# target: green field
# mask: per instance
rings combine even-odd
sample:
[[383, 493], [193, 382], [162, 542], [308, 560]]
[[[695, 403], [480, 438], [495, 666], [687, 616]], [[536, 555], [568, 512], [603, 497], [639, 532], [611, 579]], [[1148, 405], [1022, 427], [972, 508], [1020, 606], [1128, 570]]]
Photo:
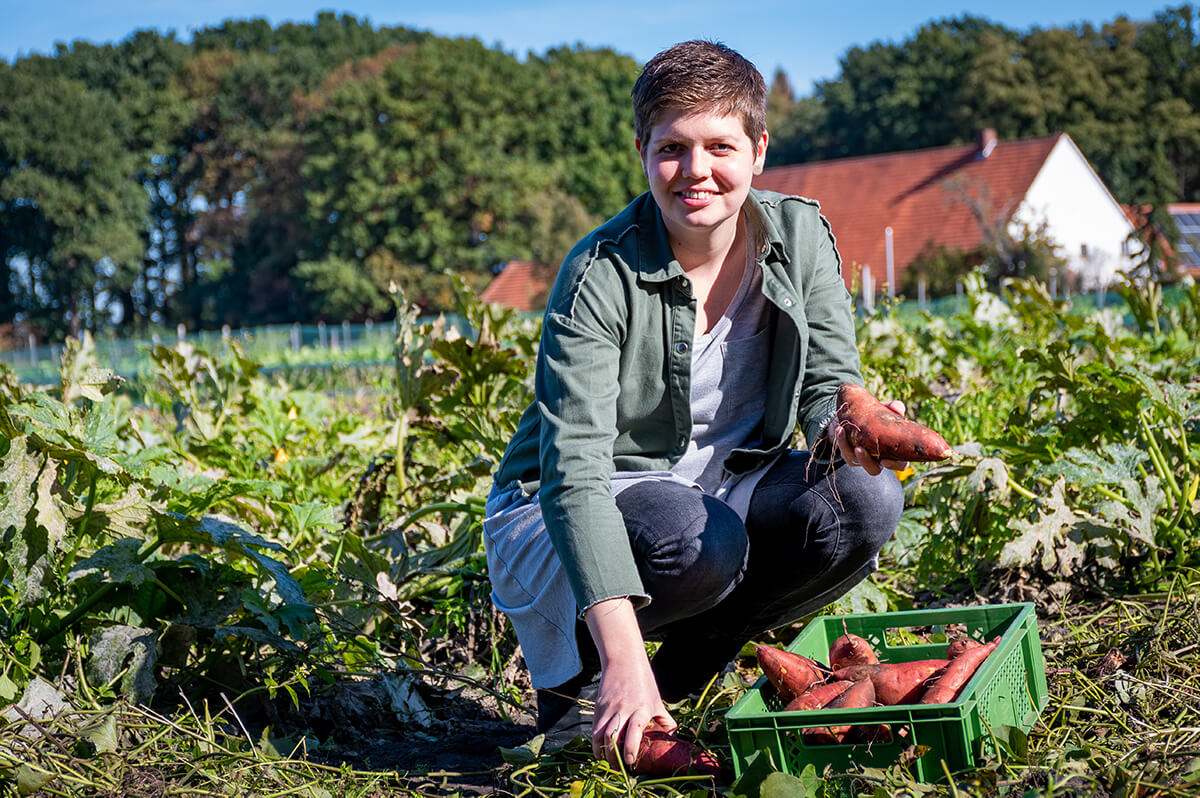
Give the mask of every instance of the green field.
[[[288, 340], [259, 349], [236, 334], [204, 346], [170, 341], [143, 349], [135, 378], [124, 382], [90, 339], [67, 343], [55, 388], [36, 387], [0, 371], [0, 578], [0, 703], [9, 707], [0, 734], [0, 788], [14, 795], [550, 795], [711, 794], [707, 778], [639, 779], [593, 761], [585, 745], [543, 755], [533, 744], [529, 686], [511, 630], [490, 604], [479, 530], [489, 475], [530, 396], [538, 321], [479, 305], [463, 293], [458, 328], [406, 312], [364, 353], [300, 360]], [[905, 763], [848, 774], [757, 772], [719, 793], [762, 796], [877, 795], [1183, 796], [1200, 790], [1200, 352], [1200, 287], [1182, 285], [1166, 304], [1156, 286], [1124, 286], [1118, 303], [1096, 312], [1053, 299], [1037, 282], [1013, 282], [997, 295], [972, 278], [957, 306], [937, 314], [884, 306], [859, 317], [859, 340], [868, 387], [941, 432], [959, 452], [948, 464], [920, 467], [905, 480], [907, 508], [878, 573], [830, 611], [873, 611], [1025, 601], [1037, 604], [1051, 702], [1029, 735], [1012, 735], [995, 755], [937, 785], [918, 783]], [[696, 699], [671, 707], [683, 733], [729, 761], [723, 715], [758, 677], [749, 656]], [[787, 642], [799, 631], [790, 627], [758, 642]]]

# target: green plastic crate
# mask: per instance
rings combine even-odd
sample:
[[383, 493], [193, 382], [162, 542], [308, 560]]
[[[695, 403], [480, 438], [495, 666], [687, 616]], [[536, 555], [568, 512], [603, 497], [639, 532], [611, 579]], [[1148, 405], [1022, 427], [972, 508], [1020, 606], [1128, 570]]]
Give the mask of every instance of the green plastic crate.
[[[787, 649], [825, 663], [831, 643], [847, 631], [869, 640], [883, 663], [945, 657], [945, 639], [966, 633], [983, 642], [1002, 636], [1001, 642], [951, 704], [914, 705], [789, 712], [782, 711], [782, 702], [764, 677], [728, 711], [726, 718], [736, 773], [740, 776], [749, 756], [765, 748], [778, 768], [796, 776], [810, 763], [821, 773], [827, 765], [839, 773], [853, 766], [888, 767], [905, 754], [924, 752], [909, 765], [915, 778], [928, 783], [946, 778], [944, 774], [975, 766], [983, 755], [994, 750], [994, 739], [1004, 739], [1004, 727], [1015, 727], [1028, 733], [1049, 699], [1033, 603], [820, 617], [809, 622]], [[806, 727], [859, 724], [886, 724], [892, 731], [892, 742], [819, 746], [805, 744], [800, 731]]]

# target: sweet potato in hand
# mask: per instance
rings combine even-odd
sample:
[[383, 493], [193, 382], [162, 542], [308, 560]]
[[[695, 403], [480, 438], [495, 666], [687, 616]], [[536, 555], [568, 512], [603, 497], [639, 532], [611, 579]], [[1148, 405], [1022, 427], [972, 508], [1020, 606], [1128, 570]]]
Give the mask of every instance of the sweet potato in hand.
[[837, 394], [837, 423], [851, 447], [860, 447], [877, 460], [906, 461], [935, 461], [947, 459], [953, 451], [941, 435], [894, 412], [873, 396], [864, 388], [852, 383], [845, 383], [839, 387]]
[[721, 767], [715, 756], [651, 724], [645, 729], [632, 769], [638, 774], [655, 777], [665, 777], [685, 774], [689, 772], [716, 777], [721, 777]]

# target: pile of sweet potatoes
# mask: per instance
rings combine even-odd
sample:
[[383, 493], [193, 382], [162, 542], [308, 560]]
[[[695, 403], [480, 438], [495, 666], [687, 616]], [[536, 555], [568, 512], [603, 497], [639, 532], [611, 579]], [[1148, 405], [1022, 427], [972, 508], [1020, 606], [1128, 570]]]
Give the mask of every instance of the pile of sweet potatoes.
[[[760, 645], [757, 650], [758, 663], [788, 712], [838, 708], [872, 707], [876, 705], [951, 703], [998, 644], [1000, 638], [984, 644], [970, 638], [958, 638], [948, 644], [945, 658], [882, 664], [867, 640], [847, 632], [831, 645], [827, 665], [791, 652]], [[807, 727], [800, 733], [807, 744], [891, 742], [891, 728], [881, 725]]]

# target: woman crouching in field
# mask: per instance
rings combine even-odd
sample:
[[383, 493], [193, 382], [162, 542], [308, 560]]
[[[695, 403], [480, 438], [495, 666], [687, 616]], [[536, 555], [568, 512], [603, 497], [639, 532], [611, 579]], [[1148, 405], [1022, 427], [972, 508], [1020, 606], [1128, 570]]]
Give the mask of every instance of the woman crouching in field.
[[[676, 726], [666, 706], [703, 688], [753, 636], [795, 620], [838, 598], [869, 573], [902, 512], [902, 489], [891, 470], [906, 467], [849, 446], [834, 422], [836, 390], [843, 382], [862, 384], [850, 306], [832, 233], [814, 201], [751, 189], [767, 153], [764, 80], [752, 64], [722, 44], [690, 40], [651, 58], [633, 87], [636, 143], [650, 189], [578, 243], [565, 259], [548, 300], [536, 370], [536, 400], [525, 412], [496, 473], [484, 531], [495, 603], [513, 623], [537, 692], [537, 728], [556, 746], [581, 733], [591, 737], [596, 756], [633, 765], [644, 730], [651, 722], [668, 731]], [[835, 461], [815, 463], [810, 452], [791, 448], [797, 428], [812, 448], [827, 440]], [[650, 661], [645, 640], [662, 641]]]

